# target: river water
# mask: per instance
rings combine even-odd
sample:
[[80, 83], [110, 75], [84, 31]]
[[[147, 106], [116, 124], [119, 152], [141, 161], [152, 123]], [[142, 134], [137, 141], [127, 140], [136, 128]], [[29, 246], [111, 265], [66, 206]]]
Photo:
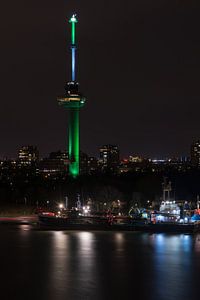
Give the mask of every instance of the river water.
[[95, 232], [73, 231], [48, 231], [36, 230], [31, 225], [11, 226], [1, 225], [0, 230], [0, 270], [1, 274], [0, 289], [0, 296], [1, 300], [13, 299], [21, 299], [77, 300], [131, 299], [166, 300], [194, 300], [199, 299], [200, 279], [200, 235], [195, 236], [180, 234], [154, 234], [134, 232], [107, 232], [99, 231]]

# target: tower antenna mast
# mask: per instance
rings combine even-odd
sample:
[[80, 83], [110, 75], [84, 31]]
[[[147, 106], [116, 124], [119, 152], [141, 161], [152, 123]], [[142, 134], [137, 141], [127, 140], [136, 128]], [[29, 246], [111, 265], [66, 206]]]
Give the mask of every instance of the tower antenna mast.
[[71, 80], [74, 81], [76, 80], [76, 23], [78, 22], [75, 14], [73, 14], [69, 21], [71, 24]]

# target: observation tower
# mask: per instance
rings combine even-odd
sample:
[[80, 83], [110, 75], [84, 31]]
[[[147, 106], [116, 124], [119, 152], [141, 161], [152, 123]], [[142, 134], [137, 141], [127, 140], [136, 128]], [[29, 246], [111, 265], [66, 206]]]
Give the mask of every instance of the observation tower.
[[57, 98], [59, 104], [65, 108], [69, 109], [68, 135], [68, 139], [69, 165], [69, 176], [76, 178], [79, 174], [79, 156], [80, 152], [79, 147], [79, 115], [80, 109], [85, 105], [85, 99], [79, 91], [79, 85], [76, 79], [76, 52], [77, 48], [76, 43], [76, 27], [77, 19], [75, 14], [70, 18], [69, 22], [71, 25], [71, 43], [70, 47], [71, 53], [71, 81], [67, 82], [65, 86], [65, 95]]

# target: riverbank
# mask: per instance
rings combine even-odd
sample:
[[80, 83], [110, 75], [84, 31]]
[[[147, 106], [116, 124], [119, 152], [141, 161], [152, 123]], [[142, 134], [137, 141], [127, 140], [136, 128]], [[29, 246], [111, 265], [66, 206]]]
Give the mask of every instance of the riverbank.
[[21, 216], [6, 216], [0, 217], [0, 224], [14, 224], [12, 225], [21, 224], [32, 224], [36, 223], [38, 219], [36, 215], [23, 215]]
[[16, 205], [17, 204], [10, 206], [5, 204], [0, 206], [0, 217], [13, 217], [26, 216], [35, 215], [36, 208], [33, 206], [24, 205], [20, 204]]

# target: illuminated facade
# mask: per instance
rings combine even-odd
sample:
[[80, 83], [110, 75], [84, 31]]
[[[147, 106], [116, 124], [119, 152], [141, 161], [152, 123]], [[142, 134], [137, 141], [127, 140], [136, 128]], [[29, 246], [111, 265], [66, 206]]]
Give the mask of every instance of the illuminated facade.
[[44, 158], [40, 161], [39, 166], [39, 170], [42, 175], [47, 178], [47, 177], [54, 176], [54, 177], [59, 176], [64, 176], [68, 167], [69, 163], [68, 156], [68, 152], [58, 151], [56, 152], [52, 152], [50, 153], [48, 158]]
[[138, 156], [129, 156], [129, 162], [134, 163], [142, 163], [144, 159], [142, 157]]
[[71, 81], [66, 83], [65, 90], [65, 95], [57, 98], [59, 104], [65, 108], [69, 109], [68, 137], [68, 142], [69, 164], [69, 175], [74, 178], [78, 176], [80, 171], [79, 162], [80, 158], [79, 139], [79, 110], [83, 107], [85, 103], [85, 99], [79, 91], [79, 85], [76, 79], [76, 48], [77, 50], [76, 43], [76, 26], [77, 20], [74, 14], [69, 21], [71, 25], [71, 48], [70, 46], [71, 52]]
[[116, 171], [119, 165], [120, 161], [119, 154], [119, 150], [117, 146], [115, 145], [104, 145], [99, 149], [100, 157], [100, 163], [102, 167], [102, 170], [109, 171]]
[[38, 162], [39, 158], [39, 152], [37, 148], [38, 147], [30, 146], [23, 146], [19, 149], [18, 154], [19, 167], [20, 166], [30, 166]]
[[80, 152], [80, 173], [83, 174], [94, 174], [96, 173], [98, 169], [98, 165], [97, 160], [95, 157], [91, 157], [86, 154], [82, 152]]
[[61, 150], [55, 152], [51, 152], [49, 155], [50, 160], [51, 159], [57, 159], [65, 161], [69, 160], [68, 159], [68, 154], [67, 152], [59, 151]]
[[191, 163], [193, 166], [200, 167], [200, 141], [196, 141], [192, 143], [191, 148]]

